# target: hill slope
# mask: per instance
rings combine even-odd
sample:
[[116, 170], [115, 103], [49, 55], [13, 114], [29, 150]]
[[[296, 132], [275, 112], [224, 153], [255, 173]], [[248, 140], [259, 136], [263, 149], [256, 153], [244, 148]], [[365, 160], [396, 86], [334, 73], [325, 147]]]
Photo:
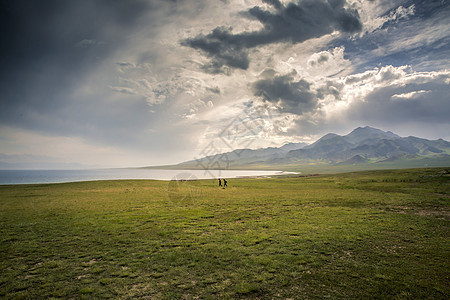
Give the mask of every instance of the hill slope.
[[391, 132], [366, 126], [357, 128], [345, 136], [329, 133], [310, 145], [299, 143], [287, 144], [279, 148], [247, 149], [239, 149], [229, 152], [205, 157], [171, 166], [173, 168], [187, 169], [192, 168], [196, 169], [201, 168], [213, 169], [218, 167], [225, 168], [277, 168], [290, 169], [307, 166], [322, 166], [365, 165], [360, 169], [376, 169], [384, 164], [387, 168], [431, 166], [450, 166], [450, 143], [442, 139], [430, 140], [411, 136], [407, 137], [401, 137]]

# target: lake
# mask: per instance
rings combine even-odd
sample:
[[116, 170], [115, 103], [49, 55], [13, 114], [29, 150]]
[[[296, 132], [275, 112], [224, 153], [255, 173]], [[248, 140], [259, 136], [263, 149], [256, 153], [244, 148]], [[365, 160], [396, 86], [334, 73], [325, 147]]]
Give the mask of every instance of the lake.
[[168, 170], [146, 169], [98, 169], [94, 170], [0, 170], [0, 185], [13, 184], [59, 183], [72, 182], [102, 180], [137, 179], [172, 180], [181, 179], [186, 180], [205, 179], [226, 178], [251, 177], [258, 176], [266, 176], [288, 174], [288, 172], [276, 171], [252, 170]]

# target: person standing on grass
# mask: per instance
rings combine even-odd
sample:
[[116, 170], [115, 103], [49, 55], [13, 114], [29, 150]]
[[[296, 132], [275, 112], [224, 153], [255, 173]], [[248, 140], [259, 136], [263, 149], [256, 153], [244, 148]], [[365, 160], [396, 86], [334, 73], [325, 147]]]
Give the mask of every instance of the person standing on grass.
[[218, 180], [219, 182], [219, 187], [223, 186], [222, 185], [220, 177]]
[[226, 179], [223, 179], [224, 183], [224, 187], [228, 186], [227, 185], [227, 183]]

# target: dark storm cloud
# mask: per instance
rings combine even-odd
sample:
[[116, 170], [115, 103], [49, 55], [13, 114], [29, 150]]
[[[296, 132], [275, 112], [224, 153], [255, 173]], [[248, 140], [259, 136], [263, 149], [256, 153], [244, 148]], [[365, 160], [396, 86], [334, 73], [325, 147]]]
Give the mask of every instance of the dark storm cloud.
[[203, 69], [212, 73], [219, 73], [224, 65], [228, 66], [232, 68], [247, 69], [249, 65], [248, 53], [243, 49], [247, 46], [243, 42], [241, 35], [233, 35], [231, 32], [231, 28], [219, 27], [214, 29], [211, 33], [206, 36], [197, 36], [196, 38], [183, 40], [181, 44], [196, 49], [200, 49], [207, 53], [209, 56], [213, 57], [212, 63]]
[[211, 64], [205, 70], [218, 73], [226, 67], [241, 69], [247, 69], [249, 65], [248, 49], [269, 44], [281, 42], [301, 43], [306, 40], [319, 37], [337, 30], [347, 33], [359, 32], [362, 28], [358, 12], [353, 9], [344, 7], [346, 0], [306, 0], [290, 3], [285, 6], [278, 0], [265, 0], [264, 2], [274, 6], [275, 12], [268, 11], [256, 6], [241, 14], [246, 18], [258, 20], [263, 26], [262, 30], [236, 34], [232, 34], [232, 28], [220, 27], [215, 28], [211, 33], [184, 40], [180, 44], [201, 50], [212, 59]]
[[[145, 99], [139, 104], [135, 99], [130, 103], [113, 103], [94, 97], [80, 99], [75, 96], [77, 90], [95, 68], [99, 66], [126, 42], [128, 35], [143, 15], [153, 4], [143, 0], [120, 1], [98, 0], [64, 1], [54, 0], [33, 1], [21, 0], [1, 1], [0, 14], [0, 30], [3, 42], [0, 52], [1, 71], [0, 92], [0, 125], [13, 126], [58, 134], [73, 133], [77, 130], [92, 136], [99, 132], [101, 137], [107, 139], [107, 130], [121, 130], [146, 120], [142, 115], [132, 118], [126, 115], [126, 111], [130, 109], [141, 111], [145, 106]], [[98, 94], [100, 98], [106, 96]]]
[[262, 2], [272, 5], [276, 8], [278, 9], [282, 8], [283, 5], [282, 4], [279, 0], [262, 0]]
[[310, 89], [310, 84], [305, 80], [301, 79], [297, 81], [292, 77], [296, 74], [278, 75], [272, 70], [267, 70], [262, 74], [262, 78], [252, 84], [252, 89], [255, 96], [261, 97], [266, 101], [276, 104], [283, 112], [287, 112], [299, 115], [312, 110], [316, 107], [316, 96]]
[[[11, 70], [16, 70], [23, 66], [27, 66], [31, 69], [37, 69], [42, 66], [38, 64], [43, 61], [47, 64], [62, 64], [75, 68], [79, 66], [80, 61], [84, 62], [89, 59], [94, 60], [96, 55], [100, 57], [116, 45], [118, 36], [134, 25], [148, 5], [143, 1], [132, 0], [128, 2], [99, 0], [93, 1], [69, 1], [47, 0], [41, 1], [11, 0], [1, 2], [0, 29], [4, 43], [1, 49], [1, 57], [2, 67]], [[86, 53], [82, 48], [88, 49], [102, 44], [106, 46]]]

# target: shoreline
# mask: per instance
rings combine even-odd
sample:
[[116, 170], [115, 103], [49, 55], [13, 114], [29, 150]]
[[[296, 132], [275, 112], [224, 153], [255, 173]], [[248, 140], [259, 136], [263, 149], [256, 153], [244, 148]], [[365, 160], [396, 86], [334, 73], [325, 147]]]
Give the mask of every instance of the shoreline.
[[0, 186], [15, 185], [38, 184], [53, 184], [83, 182], [89, 182], [115, 180], [147, 180], [166, 181], [209, 180], [216, 180], [219, 178], [233, 179], [246, 178], [270, 178], [273, 176], [296, 175], [301, 173], [276, 170], [278, 171], [270, 170], [159, 170], [155, 169], [151, 170], [119, 169], [92, 169], [90, 170], [0, 170]]

